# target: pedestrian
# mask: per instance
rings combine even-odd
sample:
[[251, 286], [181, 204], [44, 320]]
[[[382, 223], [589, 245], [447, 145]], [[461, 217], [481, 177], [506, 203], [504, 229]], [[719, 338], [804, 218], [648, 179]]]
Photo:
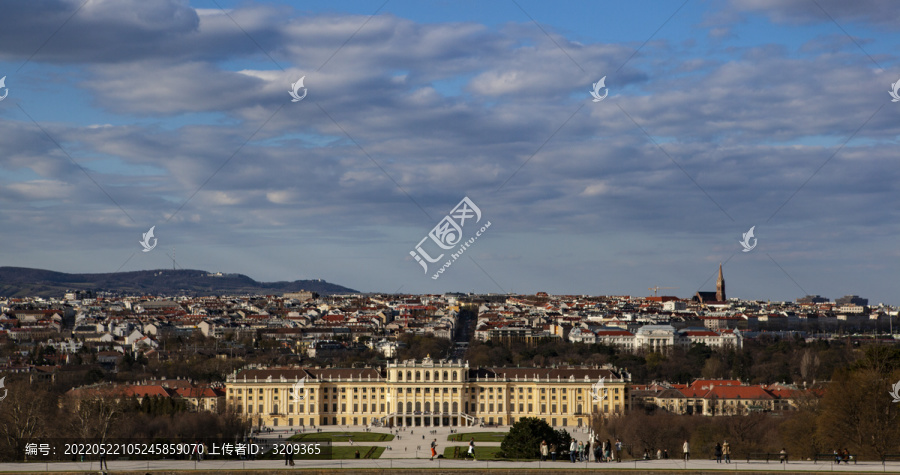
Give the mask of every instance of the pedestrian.
[[469, 443], [467, 456], [471, 456], [473, 461], [476, 461], [475, 454], [475, 450], [474, 437], [470, 439], [470, 443]]
[[569, 454], [571, 463], [575, 463], [576, 456], [577, 452], [577, 443], [575, 439], [571, 439], [571, 441], [569, 447]]
[[783, 447], [779, 453], [780, 457], [780, 463], [787, 463], [787, 453], [785, 448]]
[[657, 449], [656, 456], [657, 454], [657, 460], [661, 460], [662, 458], [662, 451], [661, 449]]
[[730, 463], [731, 460], [730, 455], [731, 455], [730, 446], [726, 439], [722, 445], [722, 451], [724, 456], [725, 462], [726, 463]]
[[684, 459], [685, 461], [689, 461], [690, 455], [690, 447], [689, 442], [685, 439], [684, 443], [683, 444], [683, 453]]
[[613, 446], [609, 439], [607, 439], [605, 443], [607, 448], [604, 454], [606, 462], [611, 462], [612, 460], [612, 452]]
[[558, 452], [557, 451], [557, 447], [555, 443], [551, 443], [550, 446], [551, 461], [555, 462], [557, 460], [557, 456]]
[[667, 460], [669, 457], [668, 451], [667, 449], [663, 449], [663, 459]]
[[577, 447], [577, 459], [579, 462], [584, 460], [584, 443], [581, 441], [579, 441]]
[[295, 466], [293, 449], [292, 451], [289, 447], [288, 449], [288, 458], [289, 464], [291, 467]]
[[621, 454], [623, 446], [622, 442], [618, 437], [617, 440], [615, 444], [616, 456], [616, 460], [617, 462], [621, 462]]
[[437, 445], [436, 442], [436, 438], [432, 441], [431, 445], [430, 450], [431, 448], [431, 459], [433, 462], [433, 460], [436, 455], [436, 449]]
[[714, 449], [714, 453], [715, 457], [717, 463], [721, 463], [722, 453], [722, 448], [721, 444], [717, 443]]
[[549, 448], [545, 440], [542, 440], [541, 444], [540, 445], [540, 460], [542, 461], [546, 461], [547, 457], [549, 454]]
[[603, 443], [602, 443], [595, 439], [594, 443], [593, 444], [593, 450], [595, 463], [598, 463], [602, 461], [602, 449]]
[[107, 461], [107, 457], [105, 451], [103, 451], [100, 455], [100, 469], [103, 470], [105, 466], [106, 470], [110, 470], [109, 469]]

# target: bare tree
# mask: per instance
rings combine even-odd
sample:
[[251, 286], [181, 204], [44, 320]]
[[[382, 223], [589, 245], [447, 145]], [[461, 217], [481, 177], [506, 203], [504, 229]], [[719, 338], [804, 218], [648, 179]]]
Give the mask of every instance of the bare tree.
[[11, 459], [17, 456], [18, 450], [29, 439], [48, 436], [50, 431], [48, 422], [56, 416], [56, 399], [51, 393], [41, 386], [32, 384], [26, 381], [14, 381], [7, 385], [7, 396], [0, 404], [0, 436], [5, 441], [4, 458]]

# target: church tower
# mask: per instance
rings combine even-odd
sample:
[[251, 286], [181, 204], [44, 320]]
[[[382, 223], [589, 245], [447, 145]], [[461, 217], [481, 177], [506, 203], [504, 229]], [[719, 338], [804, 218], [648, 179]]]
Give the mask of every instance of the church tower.
[[716, 300], [721, 302], [726, 300], [725, 285], [721, 263], [720, 262], [718, 277], [716, 287]]

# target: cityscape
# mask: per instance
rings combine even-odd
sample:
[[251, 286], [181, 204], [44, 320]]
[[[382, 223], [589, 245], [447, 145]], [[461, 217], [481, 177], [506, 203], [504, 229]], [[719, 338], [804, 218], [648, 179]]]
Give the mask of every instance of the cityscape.
[[[422, 457], [429, 454], [419, 441], [413, 454], [392, 452], [407, 431], [478, 436], [481, 459], [503, 461], [528, 455], [504, 453], [505, 439], [520, 424], [544, 423], [552, 433], [587, 442], [589, 454], [578, 457], [588, 463], [604, 458], [589, 453], [598, 439], [627, 440], [612, 457], [651, 461], [679, 448], [658, 429], [640, 431], [658, 425], [709, 424], [733, 436], [732, 453], [750, 458], [750, 450], [777, 453], [763, 436], [773, 430], [819, 430], [806, 419], [836, 403], [828, 398], [834, 386], [852, 381], [833, 381], [843, 364], [864, 365], [867, 358], [898, 358], [900, 347], [892, 329], [899, 309], [851, 294], [834, 300], [810, 294], [790, 302], [758, 302], [726, 297], [725, 272], [720, 266], [715, 291], [698, 291], [690, 299], [658, 294], [660, 288], [651, 286], [645, 296], [446, 294], [438, 295], [290, 292], [279, 295], [164, 296], [127, 296], [108, 291], [68, 291], [56, 298], [30, 297], [0, 299], [0, 368], [8, 395], [0, 403], [8, 444], [2, 453], [8, 462], [20, 457], [28, 440], [38, 448], [47, 435], [39, 422], [23, 433], [15, 424], [31, 400], [54, 401], [53, 406], [72, 411], [81, 437], [130, 447], [119, 440], [159, 439], [194, 440], [209, 449], [222, 440], [228, 446], [208, 453], [209, 458], [249, 460], [248, 448], [237, 452], [229, 444], [257, 440], [261, 456], [284, 453], [282, 436], [303, 441], [322, 433], [329, 458]], [[177, 416], [216, 417], [217, 433], [197, 432], [149, 421]], [[808, 459], [825, 453], [794, 439], [790, 454]], [[464, 458], [465, 443], [443, 447], [441, 458]], [[879, 450], [854, 456], [875, 459], [889, 455], [891, 434]], [[879, 407], [892, 407], [887, 385], [876, 392]], [[158, 432], [124, 422], [129, 413]], [[732, 433], [735, 418], [751, 421]], [[568, 459], [570, 452], [560, 448], [560, 458]]]
[[900, 9], [893, 0], [638, 0], [626, 1], [456, 0], [7, 0], [0, 15], [0, 473], [265, 473], [294, 470], [357, 473], [492, 472], [725, 473], [900, 473], [900, 294], [897, 286], [900, 185], [897, 146], [900, 135]]

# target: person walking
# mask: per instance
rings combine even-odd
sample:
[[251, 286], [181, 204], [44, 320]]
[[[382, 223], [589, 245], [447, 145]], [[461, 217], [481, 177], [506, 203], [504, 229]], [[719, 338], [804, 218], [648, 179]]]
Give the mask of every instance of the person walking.
[[558, 452], [557, 451], [557, 447], [555, 443], [551, 443], [550, 446], [551, 461], [555, 462], [557, 460], [557, 456]]
[[471, 456], [473, 461], [477, 461], [475, 457], [475, 449], [474, 438], [475, 437], [471, 438], [469, 443], [467, 456]]
[[715, 457], [717, 463], [721, 463], [722, 455], [722, 447], [720, 443], [717, 443], [714, 449], [714, 453]]
[[432, 441], [431, 445], [430, 450], [431, 448], [431, 459], [429, 460], [433, 461], [435, 456], [436, 456], [436, 450], [437, 446], [436, 442], [436, 438]]
[[571, 463], [575, 463], [575, 461], [577, 450], [577, 444], [575, 439], [572, 439], [569, 446], [569, 454]]
[[722, 445], [722, 451], [724, 456], [725, 462], [726, 463], [730, 463], [731, 459], [730, 458], [731, 453], [729, 444], [726, 439]]
[[602, 449], [603, 443], [596, 439], [595, 439], [592, 447], [593, 451], [594, 459], [595, 463], [601, 462], [602, 456]]
[[622, 442], [618, 437], [615, 446], [616, 456], [616, 460], [617, 462], [621, 462], [621, 454], [623, 446]]
[[683, 444], [683, 453], [684, 459], [685, 461], [689, 461], [690, 455], [690, 447], [689, 443], [686, 439]]
[[577, 459], [580, 463], [580, 461], [584, 461], [584, 443], [581, 441], [578, 442], [577, 451]]
[[612, 454], [613, 446], [610, 440], [608, 438], [605, 443], [606, 447], [606, 449], [604, 453], [605, 461], [608, 462], [612, 462]]
[[109, 469], [107, 461], [107, 456], [105, 452], [104, 450], [100, 455], [100, 469], [103, 470], [105, 466], [105, 470], [110, 470]]
[[787, 453], [785, 448], [783, 447], [779, 453], [780, 457], [780, 463], [787, 463]]
[[549, 449], [548, 445], [545, 440], [542, 440], [541, 444], [540, 445], [540, 460], [542, 461], [546, 461], [547, 457], [549, 454]]

